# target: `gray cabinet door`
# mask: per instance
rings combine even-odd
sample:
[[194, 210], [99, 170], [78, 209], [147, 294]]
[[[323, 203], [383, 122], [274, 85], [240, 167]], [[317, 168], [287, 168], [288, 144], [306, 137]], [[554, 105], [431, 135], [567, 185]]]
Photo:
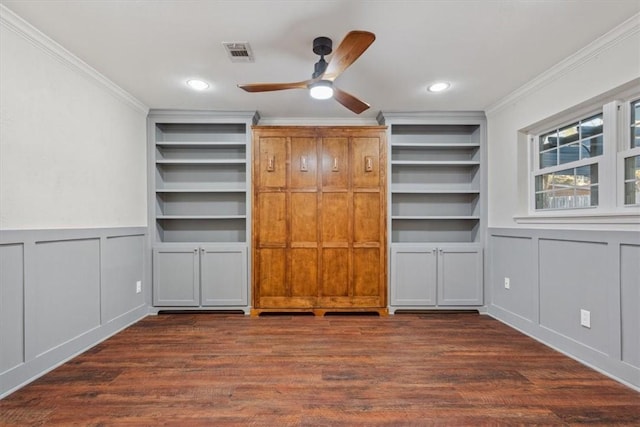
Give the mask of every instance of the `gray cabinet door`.
[[193, 247], [175, 248], [162, 247], [153, 249], [153, 306], [198, 306], [200, 302], [200, 293], [199, 286], [200, 278], [198, 249]]
[[482, 305], [483, 299], [482, 282], [483, 284], [482, 275], [483, 270], [482, 263], [482, 249], [474, 247], [468, 248], [443, 248], [438, 249], [438, 305], [449, 306]]
[[201, 280], [202, 306], [243, 306], [247, 304], [247, 292], [248, 286], [247, 273], [248, 269], [246, 247], [203, 246], [200, 250]]
[[436, 302], [437, 252], [435, 248], [423, 246], [396, 246], [391, 248], [391, 306], [434, 306]]

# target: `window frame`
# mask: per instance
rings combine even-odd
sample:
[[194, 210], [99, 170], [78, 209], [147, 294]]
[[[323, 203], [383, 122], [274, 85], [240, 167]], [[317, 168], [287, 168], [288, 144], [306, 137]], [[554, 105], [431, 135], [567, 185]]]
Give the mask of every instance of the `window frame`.
[[[631, 123], [630, 109], [633, 102], [640, 100], [640, 77], [616, 88], [533, 123], [518, 130], [518, 179], [523, 190], [520, 199], [521, 214], [514, 215], [513, 219], [518, 224], [541, 224], [576, 225], [590, 227], [600, 224], [608, 224], [616, 226], [626, 224], [640, 224], [640, 204], [624, 205], [624, 163], [626, 159], [640, 154], [640, 147], [630, 147]], [[533, 169], [538, 166], [539, 156], [537, 137], [553, 130], [589, 117], [599, 111], [603, 112], [603, 150], [598, 168], [598, 206], [576, 207], [561, 209], [535, 209], [535, 176], [550, 171], [550, 167], [545, 170]], [[562, 170], [573, 167], [572, 162], [559, 165], [556, 170]], [[579, 165], [585, 158], [574, 162]]]
[[634, 126], [631, 122], [632, 104], [640, 104], [640, 94], [635, 94], [619, 104], [619, 117], [620, 139], [618, 143], [618, 147], [616, 167], [617, 171], [616, 184], [618, 197], [617, 198], [617, 205], [622, 209], [628, 210], [640, 207], [640, 201], [633, 204], [625, 204], [625, 163], [628, 158], [640, 156], [640, 145], [633, 147], [631, 146], [632, 136], [632, 129], [639, 127], [638, 125]]
[[[594, 165], [598, 166], [598, 184], [587, 186], [592, 189], [596, 185], [600, 194], [602, 164], [607, 153], [607, 134], [608, 126], [605, 119], [605, 108], [601, 106], [595, 106], [588, 109], [580, 111], [579, 114], [567, 115], [543, 128], [539, 128], [534, 132], [529, 132], [529, 144], [528, 151], [530, 160], [528, 173], [529, 179], [529, 213], [538, 215], [548, 213], [556, 214], [560, 213], [581, 211], [585, 209], [599, 211], [601, 207], [600, 197], [596, 206], [574, 206], [566, 208], [551, 208], [537, 209], [536, 204], [536, 198], [539, 193], [536, 188], [536, 181], [537, 177], [561, 171]], [[540, 150], [540, 138], [549, 133], [573, 125], [577, 125], [597, 115], [602, 115], [603, 123], [603, 129], [602, 133], [603, 141], [602, 153], [593, 157], [584, 158], [568, 162], [540, 168], [540, 154], [548, 150]]]

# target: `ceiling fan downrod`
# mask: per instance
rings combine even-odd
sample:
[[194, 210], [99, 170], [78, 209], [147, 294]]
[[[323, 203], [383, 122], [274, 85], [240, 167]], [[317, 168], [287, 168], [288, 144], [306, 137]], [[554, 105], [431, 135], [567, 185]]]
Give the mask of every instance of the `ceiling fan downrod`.
[[319, 60], [314, 66], [314, 72], [311, 77], [314, 79], [324, 74], [328, 64], [325, 60], [323, 56], [331, 54], [332, 50], [332, 40], [327, 37], [318, 37], [313, 40], [313, 52], [320, 56]]

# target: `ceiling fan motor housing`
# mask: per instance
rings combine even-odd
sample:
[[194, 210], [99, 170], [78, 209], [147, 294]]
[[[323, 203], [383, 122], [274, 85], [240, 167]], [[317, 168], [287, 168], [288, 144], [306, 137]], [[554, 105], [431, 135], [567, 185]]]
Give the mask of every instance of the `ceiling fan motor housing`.
[[322, 57], [315, 63], [314, 68], [314, 73], [312, 74], [312, 78], [317, 78], [322, 75], [325, 71], [328, 65], [323, 56], [332, 53], [332, 40], [327, 37], [316, 37], [313, 42], [313, 52]]
[[313, 52], [320, 56], [329, 55], [332, 51], [332, 40], [327, 37], [316, 37], [313, 42]]

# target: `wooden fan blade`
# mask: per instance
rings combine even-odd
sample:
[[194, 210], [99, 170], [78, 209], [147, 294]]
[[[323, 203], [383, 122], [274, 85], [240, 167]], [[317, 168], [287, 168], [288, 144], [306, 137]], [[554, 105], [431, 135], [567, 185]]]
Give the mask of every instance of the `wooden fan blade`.
[[309, 85], [317, 80], [306, 80], [306, 81], [287, 83], [264, 83], [244, 84], [238, 85], [238, 87], [248, 92], [263, 92], [284, 90], [291, 89], [306, 89]]
[[344, 91], [334, 87], [334, 95], [335, 100], [350, 110], [357, 114], [359, 114], [368, 109], [370, 105], [360, 100], [354, 96]]
[[365, 31], [352, 31], [347, 34], [333, 54], [331, 59], [324, 73], [321, 77], [322, 80], [326, 80], [333, 81], [362, 55], [375, 40], [375, 34]]

